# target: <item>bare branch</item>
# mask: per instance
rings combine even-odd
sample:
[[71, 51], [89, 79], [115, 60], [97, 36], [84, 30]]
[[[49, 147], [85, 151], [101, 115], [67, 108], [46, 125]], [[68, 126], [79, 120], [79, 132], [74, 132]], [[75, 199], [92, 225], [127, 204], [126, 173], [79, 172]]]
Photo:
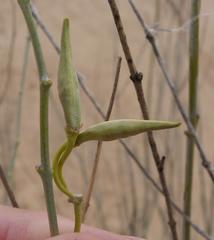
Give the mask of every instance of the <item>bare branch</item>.
[[13, 207], [18, 208], [19, 208], [18, 204], [15, 197], [14, 193], [11, 188], [9, 184], [3, 169], [1, 165], [0, 166], [0, 177], [4, 187], [10, 200]]
[[[130, 78], [133, 82], [136, 92], [138, 100], [144, 119], [148, 120], [149, 119], [149, 115], [147, 106], [142, 85], [142, 74], [137, 71], [126, 39], [126, 35], [123, 26], [122, 19], [121, 21], [119, 10], [115, 1], [116, 0], [108, 0], [109, 4], [111, 8], [114, 19], [115, 24], [117, 28], [123, 50], [126, 57], [127, 63], [129, 67], [130, 73], [131, 74]], [[173, 214], [173, 210], [171, 204], [170, 195], [168, 189], [165, 175], [164, 170], [164, 162], [160, 157], [154, 137], [152, 132], [148, 132], [147, 135], [150, 146], [159, 176], [161, 185], [162, 186], [166, 204], [169, 221], [169, 224], [172, 236], [174, 240], [178, 239], [176, 227], [176, 223]]]
[[7, 169], [7, 175], [9, 183], [11, 183], [12, 182], [14, 166], [15, 165], [16, 157], [19, 145], [20, 136], [21, 124], [22, 104], [23, 95], [24, 87], [26, 79], [26, 75], [28, 62], [30, 45], [30, 37], [27, 37], [26, 41], [23, 64], [21, 76], [19, 88], [19, 92], [17, 101], [17, 105], [15, 121], [16, 121], [15, 130], [15, 136], [14, 143], [11, 153], [12, 151], [11, 157], [9, 160], [8, 166]]
[[[91, 175], [88, 188], [85, 199], [85, 203], [83, 211], [83, 222], [85, 218], [87, 213], [88, 208], [90, 204], [91, 195], [93, 190], [94, 185], [97, 171], [99, 162], [100, 161], [100, 157], [102, 146], [102, 141], [98, 141], [97, 146], [96, 153], [94, 161], [93, 169]], [[108, 121], [110, 117], [112, 110], [115, 98], [115, 96], [119, 79], [122, 58], [120, 57], [119, 56], [116, 69], [116, 73], [114, 81], [114, 83], [110, 100], [107, 112], [105, 119], [105, 121]]]
[[10, 15], [12, 19], [11, 26], [12, 32], [9, 45], [8, 59], [7, 64], [7, 73], [6, 80], [4, 85], [3, 90], [0, 96], [0, 105], [3, 102], [7, 94], [12, 78], [12, 70], [14, 54], [15, 50], [15, 46], [17, 31], [17, 22], [16, 5], [14, 1], [12, 0], [10, 0], [11, 6], [11, 13]]
[[177, 94], [172, 80], [171, 79], [168, 73], [164, 64], [164, 62], [159, 50], [156, 44], [155, 38], [154, 36], [146, 25], [143, 18], [140, 14], [138, 10], [132, 0], [128, 0], [141, 25], [145, 33], [147, 39], [150, 43], [153, 49], [154, 53], [155, 56], [161, 69], [165, 79], [170, 89], [175, 100], [177, 106], [188, 128], [188, 130], [195, 143], [200, 155], [202, 162], [203, 167], [205, 168], [209, 175], [212, 181], [214, 182], [214, 171], [213, 167], [211, 163], [207, 158], [205, 154], [204, 150], [199, 140], [196, 132], [187, 115]]

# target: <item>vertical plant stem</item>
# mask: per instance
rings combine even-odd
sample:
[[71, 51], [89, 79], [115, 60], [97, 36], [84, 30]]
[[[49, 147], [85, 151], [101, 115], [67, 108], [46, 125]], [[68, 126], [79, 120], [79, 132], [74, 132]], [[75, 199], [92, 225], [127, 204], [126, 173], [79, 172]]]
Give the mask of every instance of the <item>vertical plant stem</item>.
[[15, 197], [14, 193], [11, 188], [9, 184], [8, 180], [1, 165], [0, 166], [0, 177], [6, 192], [8, 196], [13, 207], [17, 208], [19, 207]]
[[[138, 100], [144, 119], [149, 120], [149, 115], [147, 105], [145, 100], [144, 93], [142, 85], [142, 77], [143, 79], [142, 73], [138, 72], [134, 63], [130, 50], [126, 37], [126, 36], [120, 16], [119, 10], [115, 1], [116, 0], [108, 0], [114, 19], [118, 32], [123, 50], [126, 58], [130, 73], [130, 78], [133, 82], [136, 93]], [[159, 176], [160, 181], [163, 191], [169, 220], [169, 224], [173, 240], [177, 240], [178, 239], [176, 227], [176, 223], [173, 215], [173, 211], [171, 203], [170, 196], [168, 189], [164, 171], [164, 163], [165, 158], [161, 158], [159, 154], [155, 140], [152, 132], [148, 132], [147, 135], [150, 146], [157, 169]]]
[[[102, 146], [102, 141], [98, 141], [97, 146], [96, 154], [92, 171], [89, 183], [89, 186], [86, 195], [85, 199], [85, 203], [83, 213], [83, 222], [84, 220], [90, 203], [90, 200], [94, 185], [97, 171], [98, 166], [101, 152]], [[105, 121], [108, 121], [110, 117], [112, 110], [115, 98], [115, 96], [117, 88], [120, 72], [122, 58], [120, 57], [119, 56], [116, 71], [115, 79], [114, 80], [114, 84], [110, 100], [107, 112], [105, 119]]]
[[[157, 192], [150, 189], [150, 191], [144, 195], [142, 202], [143, 202], [142, 210], [143, 214], [141, 222], [142, 222], [142, 226], [141, 230], [144, 235], [147, 236], [149, 227], [150, 227], [150, 223], [152, 222], [152, 217], [154, 214], [155, 209], [151, 203], [155, 201], [156, 205], [158, 204], [158, 194]], [[148, 78], [147, 87], [145, 90], [147, 98], [147, 103], [150, 107], [151, 110], [153, 108], [154, 90], [155, 84], [154, 80], [155, 64], [155, 59], [152, 50], [150, 50], [149, 63]], [[151, 172], [151, 162], [150, 160], [151, 156], [150, 151], [146, 137], [147, 136], [142, 136], [144, 145], [143, 153], [145, 157], [144, 157], [147, 170]], [[162, 1], [158, 0], [155, 1], [155, 6], [154, 23], [159, 23], [161, 14], [162, 12]], [[147, 181], [143, 181], [144, 187], [145, 192], [148, 187], [149, 189], [149, 185]]]
[[[131, 204], [131, 214], [129, 218], [128, 219], [128, 228], [130, 235], [137, 235], [137, 231], [138, 221], [137, 219], [138, 217], [138, 196], [137, 192], [138, 193], [136, 184], [134, 170], [132, 164], [134, 163], [130, 161], [127, 161], [127, 169], [129, 177], [130, 192]], [[129, 160], [129, 156], [127, 154], [126, 156], [127, 160]]]
[[212, 185], [211, 192], [211, 193], [209, 197], [209, 202], [208, 206], [210, 206], [209, 210], [210, 218], [209, 216], [209, 221], [207, 223], [207, 229], [208, 235], [209, 233], [212, 237], [213, 233], [214, 217], [214, 204], [213, 206], [214, 198], [214, 189]]
[[[190, 27], [189, 46], [189, 118], [193, 126], [195, 129], [198, 121], [197, 106], [198, 71], [199, 67], [198, 65], [199, 53], [199, 18], [197, 18], [200, 12], [200, 0], [191, 0], [191, 19], [196, 19], [192, 23]], [[184, 201], [184, 211], [187, 216], [191, 217], [192, 193], [193, 174], [194, 164], [194, 140], [191, 136], [191, 134], [188, 134], [187, 145], [186, 161], [185, 178]], [[183, 240], [190, 240], [191, 236], [190, 231], [190, 226], [184, 219], [183, 224]]]
[[0, 104], [2, 104], [8, 92], [12, 78], [12, 71], [14, 55], [15, 51], [15, 47], [17, 31], [17, 20], [16, 5], [14, 1], [12, 0], [10, 0], [11, 8], [11, 12], [10, 17], [11, 15], [11, 26], [12, 32], [9, 45], [8, 59], [7, 66], [7, 72], [5, 84], [3, 87], [3, 90], [0, 96]]
[[19, 144], [20, 135], [21, 123], [22, 104], [23, 94], [24, 87], [26, 79], [26, 75], [28, 62], [30, 45], [30, 39], [31, 38], [27, 37], [24, 55], [24, 59], [21, 77], [20, 82], [19, 90], [19, 94], [17, 104], [16, 117], [15, 136], [14, 146], [13, 146], [11, 158], [10, 158], [7, 169], [7, 178], [9, 183], [12, 184], [13, 173], [16, 157]]
[[51, 85], [51, 81], [49, 79], [47, 75], [45, 64], [36, 28], [31, 11], [30, 6], [30, 0], [17, 0], [22, 10], [27, 25], [29, 30], [33, 46], [37, 64], [39, 74], [40, 82], [40, 132], [41, 164], [38, 168], [38, 171], [41, 177], [43, 184], [47, 210], [48, 214], [49, 224], [51, 236], [55, 236], [59, 233], [58, 228], [56, 212], [53, 189], [52, 174], [50, 166], [49, 153], [49, 142], [48, 119], [48, 110], [49, 94], [49, 90]]
[[78, 194], [74, 195], [74, 199], [73, 204], [74, 206], [75, 220], [74, 232], [80, 232], [81, 228], [82, 218], [82, 210], [83, 196], [81, 195], [76, 195]]
[[8, 106], [4, 107], [3, 104], [7, 97], [9, 92], [11, 83], [13, 79], [12, 80], [13, 74], [13, 67], [14, 59], [16, 48], [17, 25], [17, 17], [16, 4], [14, 0], [10, 0], [5, 2], [10, 3], [11, 7], [11, 11], [8, 17], [11, 17], [11, 24], [9, 28], [8, 26], [8, 30], [12, 32], [11, 33], [10, 39], [8, 39], [9, 44], [8, 49], [8, 53], [7, 60], [5, 57], [4, 61], [6, 61], [6, 73], [5, 82], [1, 81], [0, 103], [2, 114], [3, 112], [2, 118], [1, 116], [2, 122], [2, 127], [7, 131], [2, 133], [1, 135], [1, 141], [2, 157], [3, 159], [7, 159], [9, 157], [8, 154], [10, 151], [10, 138], [12, 134], [11, 121], [11, 119], [12, 121], [10, 108], [8, 108]]

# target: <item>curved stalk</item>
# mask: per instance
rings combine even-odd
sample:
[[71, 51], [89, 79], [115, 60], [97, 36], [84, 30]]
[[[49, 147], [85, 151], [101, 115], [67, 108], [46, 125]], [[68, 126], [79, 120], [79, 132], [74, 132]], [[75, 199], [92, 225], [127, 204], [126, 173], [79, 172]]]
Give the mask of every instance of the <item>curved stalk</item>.
[[68, 133], [67, 142], [62, 145], [57, 152], [54, 159], [53, 164], [53, 177], [56, 184], [60, 190], [62, 192], [69, 197], [69, 202], [73, 203], [74, 206], [75, 220], [74, 232], [80, 232], [81, 225], [82, 221], [82, 208], [83, 196], [78, 194], [74, 194], [68, 190], [66, 183], [63, 177], [62, 170], [64, 164], [72, 150], [73, 150], [78, 133], [75, 134], [75, 136], [73, 132], [69, 135]]

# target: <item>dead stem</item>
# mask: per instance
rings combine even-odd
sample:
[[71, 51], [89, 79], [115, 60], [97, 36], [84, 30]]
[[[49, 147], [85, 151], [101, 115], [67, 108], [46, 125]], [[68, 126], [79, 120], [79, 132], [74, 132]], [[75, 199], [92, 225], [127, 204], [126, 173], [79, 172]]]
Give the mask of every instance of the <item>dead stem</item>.
[[16, 200], [15, 195], [8, 182], [7, 178], [1, 165], [0, 166], [0, 176], [2, 183], [9, 198], [13, 207], [18, 208], [19, 208], [19, 206]]
[[[144, 119], [149, 120], [148, 108], [145, 100], [144, 93], [142, 85], [142, 77], [143, 77], [141, 73], [137, 71], [128, 44], [120, 15], [119, 10], [115, 1], [116, 0], [108, 0], [109, 4], [111, 8], [114, 19], [118, 32], [123, 50], [126, 57], [127, 63], [129, 67], [130, 74], [130, 78], [134, 85], [138, 100]], [[169, 223], [173, 239], [178, 240], [176, 228], [176, 223], [173, 214], [173, 209], [172, 209], [170, 197], [165, 176], [164, 169], [164, 161], [161, 161], [166, 158], [161, 158], [158, 152], [157, 146], [153, 136], [153, 132], [148, 132], [147, 134], [150, 147], [152, 151], [153, 156], [159, 175], [160, 181], [163, 191], [167, 208]]]
[[[99, 162], [100, 161], [100, 157], [102, 146], [102, 141], [98, 141], [97, 145], [96, 154], [95, 156], [93, 168], [89, 182], [89, 184], [85, 199], [84, 207], [83, 212], [83, 222], [85, 219], [88, 208], [90, 204], [90, 200], [94, 185], [97, 171]], [[118, 60], [114, 82], [114, 83], [110, 100], [107, 112], [105, 119], [105, 121], [108, 121], [110, 117], [112, 110], [115, 98], [115, 96], [119, 79], [122, 58], [120, 57], [119, 56]]]

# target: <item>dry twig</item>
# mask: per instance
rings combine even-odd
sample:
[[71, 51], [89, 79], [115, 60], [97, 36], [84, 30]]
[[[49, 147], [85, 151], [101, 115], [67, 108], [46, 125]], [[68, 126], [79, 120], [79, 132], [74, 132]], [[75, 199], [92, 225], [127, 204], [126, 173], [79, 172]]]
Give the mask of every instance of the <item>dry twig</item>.
[[171, 79], [168, 73], [164, 64], [164, 62], [159, 50], [156, 44], [155, 37], [146, 25], [143, 18], [134, 4], [132, 0], [128, 0], [141, 25], [145, 33], [146, 37], [150, 43], [153, 49], [154, 53], [155, 56], [161, 69], [165, 79], [170, 89], [175, 100], [177, 106], [188, 128], [189, 133], [194, 140], [196, 146], [199, 152], [202, 162], [203, 167], [205, 168], [213, 182], [214, 182], [214, 172], [213, 167], [211, 163], [207, 158], [205, 154], [204, 150], [199, 140], [195, 130], [188, 117], [177, 94], [172, 80]]
[[11, 188], [8, 182], [7, 178], [1, 165], [0, 166], [0, 177], [6, 192], [7, 192], [7, 194], [10, 200], [13, 207], [18, 208], [19, 208], [18, 204], [15, 197], [14, 193]]
[[[130, 73], [130, 78], [133, 82], [135, 88], [139, 103], [144, 119], [149, 120], [149, 115], [147, 106], [142, 85], [142, 73], [138, 72], [134, 63], [128, 44], [120, 15], [119, 10], [116, 4], [115, 0], [108, 0], [109, 4], [111, 8], [114, 19], [118, 32], [123, 50], [126, 58]], [[171, 230], [172, 236], [174, 240], [178, 240], [176, 228], [176, 223], [173, 214], [173, 209], [172, 209], [170, 197], [168, 189], [165, 175], [164, 170], [164, 163], [165, 157], [161, 158], [159, 154], [155, 140], [152, 132], [148, 132], [147, 134], [149, 142], [152, 152], [153, 156], [158, 172], [165, 199], [169, 221], [169, 225]]]
[[[97, 146], [95, 158], [93, 168], [90, 179], [88, 189], [86, 194], [84, 207], [83, 212], [83, 221], [84, 221], [88, 208], [90, 204], [90, 200], [94, 185], [97, 171], [100, 158], [101, 151], [102, 147], [102, 141], [98, 141]], [[107, 112], [105, 119], [105, 121], [108, 121], [110, 118], [115, 98], [115, 96], [119, 79], [122, 58], [120, 57], [119, 56], [118, 60], [114, 82], [114, 83], [110, 100]]]

